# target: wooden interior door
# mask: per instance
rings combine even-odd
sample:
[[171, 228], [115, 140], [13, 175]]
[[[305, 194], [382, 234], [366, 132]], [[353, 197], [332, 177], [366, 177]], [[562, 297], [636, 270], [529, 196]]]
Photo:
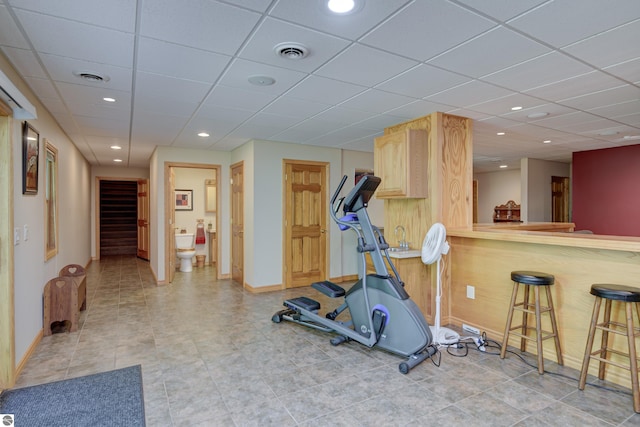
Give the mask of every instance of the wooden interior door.
[[231, 165], [231, 226], [232, 230], [231, 251], [231, 271], [232, 279], [244, 286], [243, 268], [244, 246], [243, 235], [244, 207], [243, 162]]
[[149, 198], [148, 189], [149, 185], [147, 179], [142, 179], [137, 182], [138, 189], [137, 192], [138, 199], [137, 208], [137, 256], [145, 260], [149, 260]]
[[569, 177], [564, 177], [552, 176], [552, 222], [569, 222]]
[[285, 202], [284, 247], [284, 265], [285, 287], [289, 288], [294, 287], [308, 286], [313, 282], [327, 280], [327, 237], [326, 233], [327, 223], [327, 196], [326, 191], [327, 163], [285, 161], [285, 173], [284, 198]]

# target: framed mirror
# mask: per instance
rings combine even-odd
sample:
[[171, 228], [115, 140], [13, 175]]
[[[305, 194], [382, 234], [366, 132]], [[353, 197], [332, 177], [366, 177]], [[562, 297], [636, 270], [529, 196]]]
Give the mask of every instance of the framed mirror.
[[56, 255], [58, 251], [57, 243], [58, 239], [58, 212], [57, 195], [58, 189], [57, 184], [58, 176], [57, 172], [58, 150], [45, 139], [45, 225], [45, 261]]
[[216, 212], [216, 180], [205, 180], [205, 212]]

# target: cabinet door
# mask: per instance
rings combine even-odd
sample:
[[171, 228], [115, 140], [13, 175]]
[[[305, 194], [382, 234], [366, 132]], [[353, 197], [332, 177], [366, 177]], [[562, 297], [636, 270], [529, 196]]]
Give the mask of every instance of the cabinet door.
[[384, 135], [375, 139], [374, 154], [374, 167], [376, 176], [380, 177], [382, 181], [376, 192], [377, 198], [427, 198], [427, 165], [428, 139], [426, 131], [414, 129]]

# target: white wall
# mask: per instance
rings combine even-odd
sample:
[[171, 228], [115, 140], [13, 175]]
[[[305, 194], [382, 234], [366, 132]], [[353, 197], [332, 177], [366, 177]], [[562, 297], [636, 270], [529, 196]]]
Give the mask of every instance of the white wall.
[[200, 150], [170, 147], [157, 147], [151, 157], [149, 174], [151, 191], [150, 200], [150, 265], [153, 272], [159, 282], [163, 282], [167, 279], [165, 275], [165, 227], [168, 221], [165, 217], [165, 176], [164, 172], [165, 162], [211, 165], [219, 165], [221, 169], [221, 178], [218, 187], [221, 202], [217, 213], [220, 217], [221, 230], [217, 230], [217, 237], [220, 241], [219, 246], [221, 250], [220, 256], [221, 260], [219, 268], [222, 275], [228, 275], [230, 271], [230, 225], [229, 221], [230, 209], [229, 203], [230, 193], [229, 180], [229, 169], [231, 162], [231, 153], [227, 152], [208, 150]]
[[[244, 268], [245, 282], [255, 288], [267, 286], [279, 285], [283, 283], [282, 259], [283, 255], [283, 194], [282, 183], [284, 159], [320, 161], [329, 163], [329, 192], [337, 186], [342, 176], [341, 157], [341, 149], [284, 143], [263, 141], [252, 141], [253, 153], [244, 152], [244, 156], [250, 160], [254, 158], [252, 178], [247, 174], [250, 165], [245, 163], [245, 260]], [[341, 241], [338, 228], [333, 226], [329, 229], [330, 277], [342, 277]]]
[[511, 199], [519, 205], [522, 199], [521, 190], [521, 171], [518, 169], [510, 169], [508, 170], [473, 174], [478, 183], [478, 223], [492, 223], [494, 210], [495, 206], [504, 204]]
[[93, 259], [97, 259], [97, 251], [96, 253], [98, 235], [97, 234], [96, 221], [97, 217], [96, 210], [96, 197], [100, 197], [95, 192], [100, 190], [97, 187], [97, 178], [106, 179], [124, 179], [128, 180], [149, 179], [149, 169], [137, 168], [131, 168], [112, 166], [114, 167], [95, 166], [91, 166], [91, 180], [90, 184], [91, 190], [91, 197], [90, 201], [91, 205], [91, 227], [92, 231], [91, 236], [91, 256]]
[[[342, 155], [343, 163], [342, 167], [344, 175], [348, 175], [349, 179], [345, 185], [345, 191], [348, 192], [354, 184], [354, 176], [356, 169], [374, 169], [374, 153], [345, 150], [343, 150]], [[342, 256], [342, 263], [343, 275], [348, 275], [357, 274], [359, 271], [361, 259], [357, 251], [357, 236], [352, 230], [341, 232], [343, 249]], [[378, 199], [374, 196], [369, 202], [367, 210], [372, 223], [380, 228], [384, 228], [384, 199]], [[338, 225], [332, 224], [336, 229]]]
[[534, 222], [550, 222], [552, 219], [552, 205], [551, 184], [552, 176], [570, 177], [570, 164], [566, 163], [527, 158], [521, 159], [523, 204], [521, 213], [523, 221]]
[[[16, 362], [19, 363], [43, 328], [43, 289], [47, 281], [58, 276], [59, 270], [67, 264], [87, 265], [90, 261], [91, 217], [90, 192], [90, 165], [65, 134], [23, 81], [17, 75], [4, 56], [0, 55], [0, 68], [37, 109], [38, 118], [28, 121], [40, 134], [38, 195], [22, 195], [22, 146], [21, 121], [12, 121], [13, 208], [14, 226], [22, 229], [25, 224], [29, 229], [29, 238], [25, 241], [21, 239], [18, 245], [14, 247], [14, 272], [15, 346]], [[58, 149], [58, 255], [44, 262], [44, 187], [45, 183], [44, 168], [45, 138]]]

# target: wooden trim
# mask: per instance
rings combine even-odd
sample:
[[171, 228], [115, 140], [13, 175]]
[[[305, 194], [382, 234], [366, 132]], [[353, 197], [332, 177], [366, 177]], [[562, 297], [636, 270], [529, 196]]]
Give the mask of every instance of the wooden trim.
[[29, 360], [44, 336], [44, 332], [42, 328], [34, 339], [16, 368], [16, 378], [18, 378], [20, 374]]
[[245, 282], [243, 286], [244, 289], [253, 294], [254, 294], [277, 291], [283, 290], [284, 288], [283, 284], [266, 286], [257, 287], [253, 287], [247, 283]]
[[9, 115], [11, 110], [0, 101], [0, 196], [0, 263], [0, 376], [0, 389], [11, 388], [15, 383], [15, 321], [14, 290], [14, 262], [13, 229], [14, 222], [13, 205], [14, 194], [13, 189], [14, 180], [13, 175], [14, 168], [12, 150], [13, 132], [13, 121]]
[[357, 281], [359, 278], [357, 274], [352, 274], [354, 275], [346, 275], [335, 278], [330, 278], [329, 280], [335, 283], [342, 283], [346, 282]]

